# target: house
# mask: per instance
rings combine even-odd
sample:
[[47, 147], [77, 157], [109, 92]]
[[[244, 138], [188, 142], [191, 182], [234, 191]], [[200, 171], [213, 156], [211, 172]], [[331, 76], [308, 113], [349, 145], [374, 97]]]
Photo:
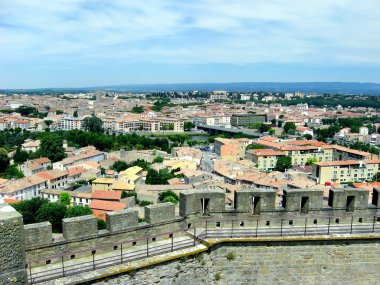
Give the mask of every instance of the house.
[[21, 165], [19, 165], [19, 169], [22, 173], [23, 171], [24, 176], [30, 176], [44, 171], [49, 169], [52, 165], [50, 160], [47, 158], [41, 157], [43, 158], [39, 158], [32, 160], [30, 160], [25, 162]]
[[93, 192], [97, 190], [103, 190], [108, 191], [112, 190], [113, 185], [115, 180], [110, 178], [98, 178], [93, 181], [92, 182], [92, 190]]
[[43, 178], [36, 175], [25, 177], [17, 180], [9, 181], [0, 185], [0, 198], [11, 198], [19, 200], [27, 200], [40, 195], [40, 190], [46, 189], [47, 185], [47, 181]]
[[63, 187], [68, 185], [68, 172], [66, 171], [62, 171], [58, 169], [52, 169], [54, 170], [50, 170], [38, 173], [37, 176], [38, 176], [46, 180], [48, 188], [55, 189], [63, 188]]
[[307, 127], [301, 126], [296, 126], [296, 134], [301, 135], [299, 136], [311, 135], [313, 137], [314, 135], [313, 130]]
[[31, 140], [28, 139], [21, 145], [21, 149], [28, 152], [35, 152], [39, 148], [41, 143], [40, 140]]

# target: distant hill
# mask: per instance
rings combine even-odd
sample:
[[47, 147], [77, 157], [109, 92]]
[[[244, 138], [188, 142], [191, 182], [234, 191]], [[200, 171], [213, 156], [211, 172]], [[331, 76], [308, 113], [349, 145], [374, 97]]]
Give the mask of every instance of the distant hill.
[[[361, 83], [351, 82], [347, 83], [343, 82], [297, 82], [291, 83], [269, 82], [238, 82], [234, 83], [196, 83], [174, 84], [142, 84], [118, 85], [91, 87], [75, 88], [50, 88], [27, 90], [22, 91], [34, 91], [44, 92], [53, 91], [66, 91], [70, 92], [77, 90], [107, 90], [131, 92], [152, 92], [175, 91], [206, 91], [221, 90], [247, 92], [261, 91], [268, 92], [293, 92], [316, 93], [321, 94], [325, 93], [336, 94], [355, 94], [380, 95], [380, 84], [376, 83]], [[11, 90], [0, 90], [1, 91], [11, 91]], [[22, 90], [12, 90], [14, 91], [20, 91]]]

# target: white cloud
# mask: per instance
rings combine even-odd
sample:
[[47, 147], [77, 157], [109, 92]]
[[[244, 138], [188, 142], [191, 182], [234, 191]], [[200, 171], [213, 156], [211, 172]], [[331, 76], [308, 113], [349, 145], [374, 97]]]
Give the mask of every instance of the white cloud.
[[380, 56], [378, 52], [380, 45], [380, 3], [376, 0], [364, 0], [359, 2], [352, 0], [254, 0], [196, 0], [192, 1], [148, 0], [117, 1], [59, 0], [52, 1], [34, 0], [13, 0], [0, 2], [0, 61], [10, 63], [41, 59], [65, 62], [69, 59], [83, 62], [100, 59], [169, 63], [232, 63], [241, 64], [263, 62], [327, 63], [332, 64], [380, 64]]

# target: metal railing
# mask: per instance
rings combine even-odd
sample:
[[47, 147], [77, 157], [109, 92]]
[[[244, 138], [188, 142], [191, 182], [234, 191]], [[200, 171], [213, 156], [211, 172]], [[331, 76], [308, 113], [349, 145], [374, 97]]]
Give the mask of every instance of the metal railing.
[[224, 219], [211, 218], [205, 220], [204, 231], [198, 235], [198, 239], [215, 238], [257, 238], [261, 237], [302, 236], [330, 235], [357, 234], [363, 234], [380, 233], [380, 216], [375, 215], [373, 216], [328, 216], [273, 218], [253, 217], [247, 217], [239, 219], [234, 218]]
[[[307, 236], [355, 234], [365, 234], [380, 233], [380, 216], [318, 216], [274, 218], [268, 217], [258, 217], [205, 218], [204, 227], [176, 231], [127, 241], [122, 243], [105, 245], [101, 247], [66, 253], [28, 261], [28, 284], [35, 284], [81, 273], [138, 260], [145, 258], [196, 246], [204, 239], [217, 238], [258, 238]], [[184, 237], [186, 233], [191, 233], [191, 238], [174, 241], [175, 234]], [[87, 260], [71, 262], [69, 260], [78, 258], [78, 254]], [[167, 236], [160, 241], [168, 241], [162, 244], [157, 243], [155, 238]], [[51, 265], [44, 269], [41, 265]], [[100, 256], [105, 253], [111, 256]], [[143, 243], [147, 245], [142, 248]], [[139, 247], [134, 247], [138, 243]], [[52, 259], [56, 262], [51, 263]]]
[[[104, 246], [83, 251], [69, 252], [59, 255], [48, 256], [41, 259], [29, 260], [27, 264], [28, 274], [28, 284], [34, 284], [54, 280], [58, 278], [70, 276], [115, 265], [121, 264], [170, 252], [182, 249], [189, 248], [196, 246], [199, 242], [196, 236], [196, 229], [182, 230], [131, 240], [117, 244], [109, 244]], [[182, 236], [190, 230], [193, 231], [192, 235], [192, 239], [174, 241], [175, 234]], [[156, 237], [162, 237], [167, 236], [167, 243], [158, 245], [156, 241]], [[75, 262], [70, 262], [73, 264], [68, 264], [70, 260], [78, 258], [78, 254], [83, 254], [82, 258], [91, 259]], [[97, 256], [106, 253], [112, 256], [97, 258]], [[44, 265], [50, 265], [51, 269], [40, 270]], [[140, 247], [135, 250], [132, 249], [139, 243]], [[143, 248], [140, 246], [144, 243], [147, 245]], [[33, 268], [38, 270], [38, 272], [33, 272]], [[99, 254], [100, 250], [104, 251]], [[51, 263], [52, 260], [57, 262]], [[117, 254], [115, 251], [119, 251]]]

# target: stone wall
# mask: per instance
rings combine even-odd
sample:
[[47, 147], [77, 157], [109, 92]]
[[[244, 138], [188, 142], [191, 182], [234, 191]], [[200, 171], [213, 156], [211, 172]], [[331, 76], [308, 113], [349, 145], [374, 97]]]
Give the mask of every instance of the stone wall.
[[25, 266], [26, 267], [24, 237], [25, 239], [23, 224], [21, 215], [8, 205], [0, 204], [0, 285], [22, 284], [26, 284], [27, 278]]
[[209, 253], [204, 253], [189, 259], [182, 259], [131, 272], [126, 275], [117, 276], [110, 279], [94, 283], [100, 285], [108, 285], [121, 284], [125, 285], [150, 284], [164, 285], [169, 284], [187, 285], [200, 284], [223, 284], [227, 285], [264, 284], [338, 284], [342, 285], [355, 284], [371, 285], [379, 284], [380, 276], [380, 259], [379, 255], [380, 249], [380, 240], [335, 240], [333, 241], [312, 241], [278, 242], [238, 243], [230, 243], [215, 245]]

